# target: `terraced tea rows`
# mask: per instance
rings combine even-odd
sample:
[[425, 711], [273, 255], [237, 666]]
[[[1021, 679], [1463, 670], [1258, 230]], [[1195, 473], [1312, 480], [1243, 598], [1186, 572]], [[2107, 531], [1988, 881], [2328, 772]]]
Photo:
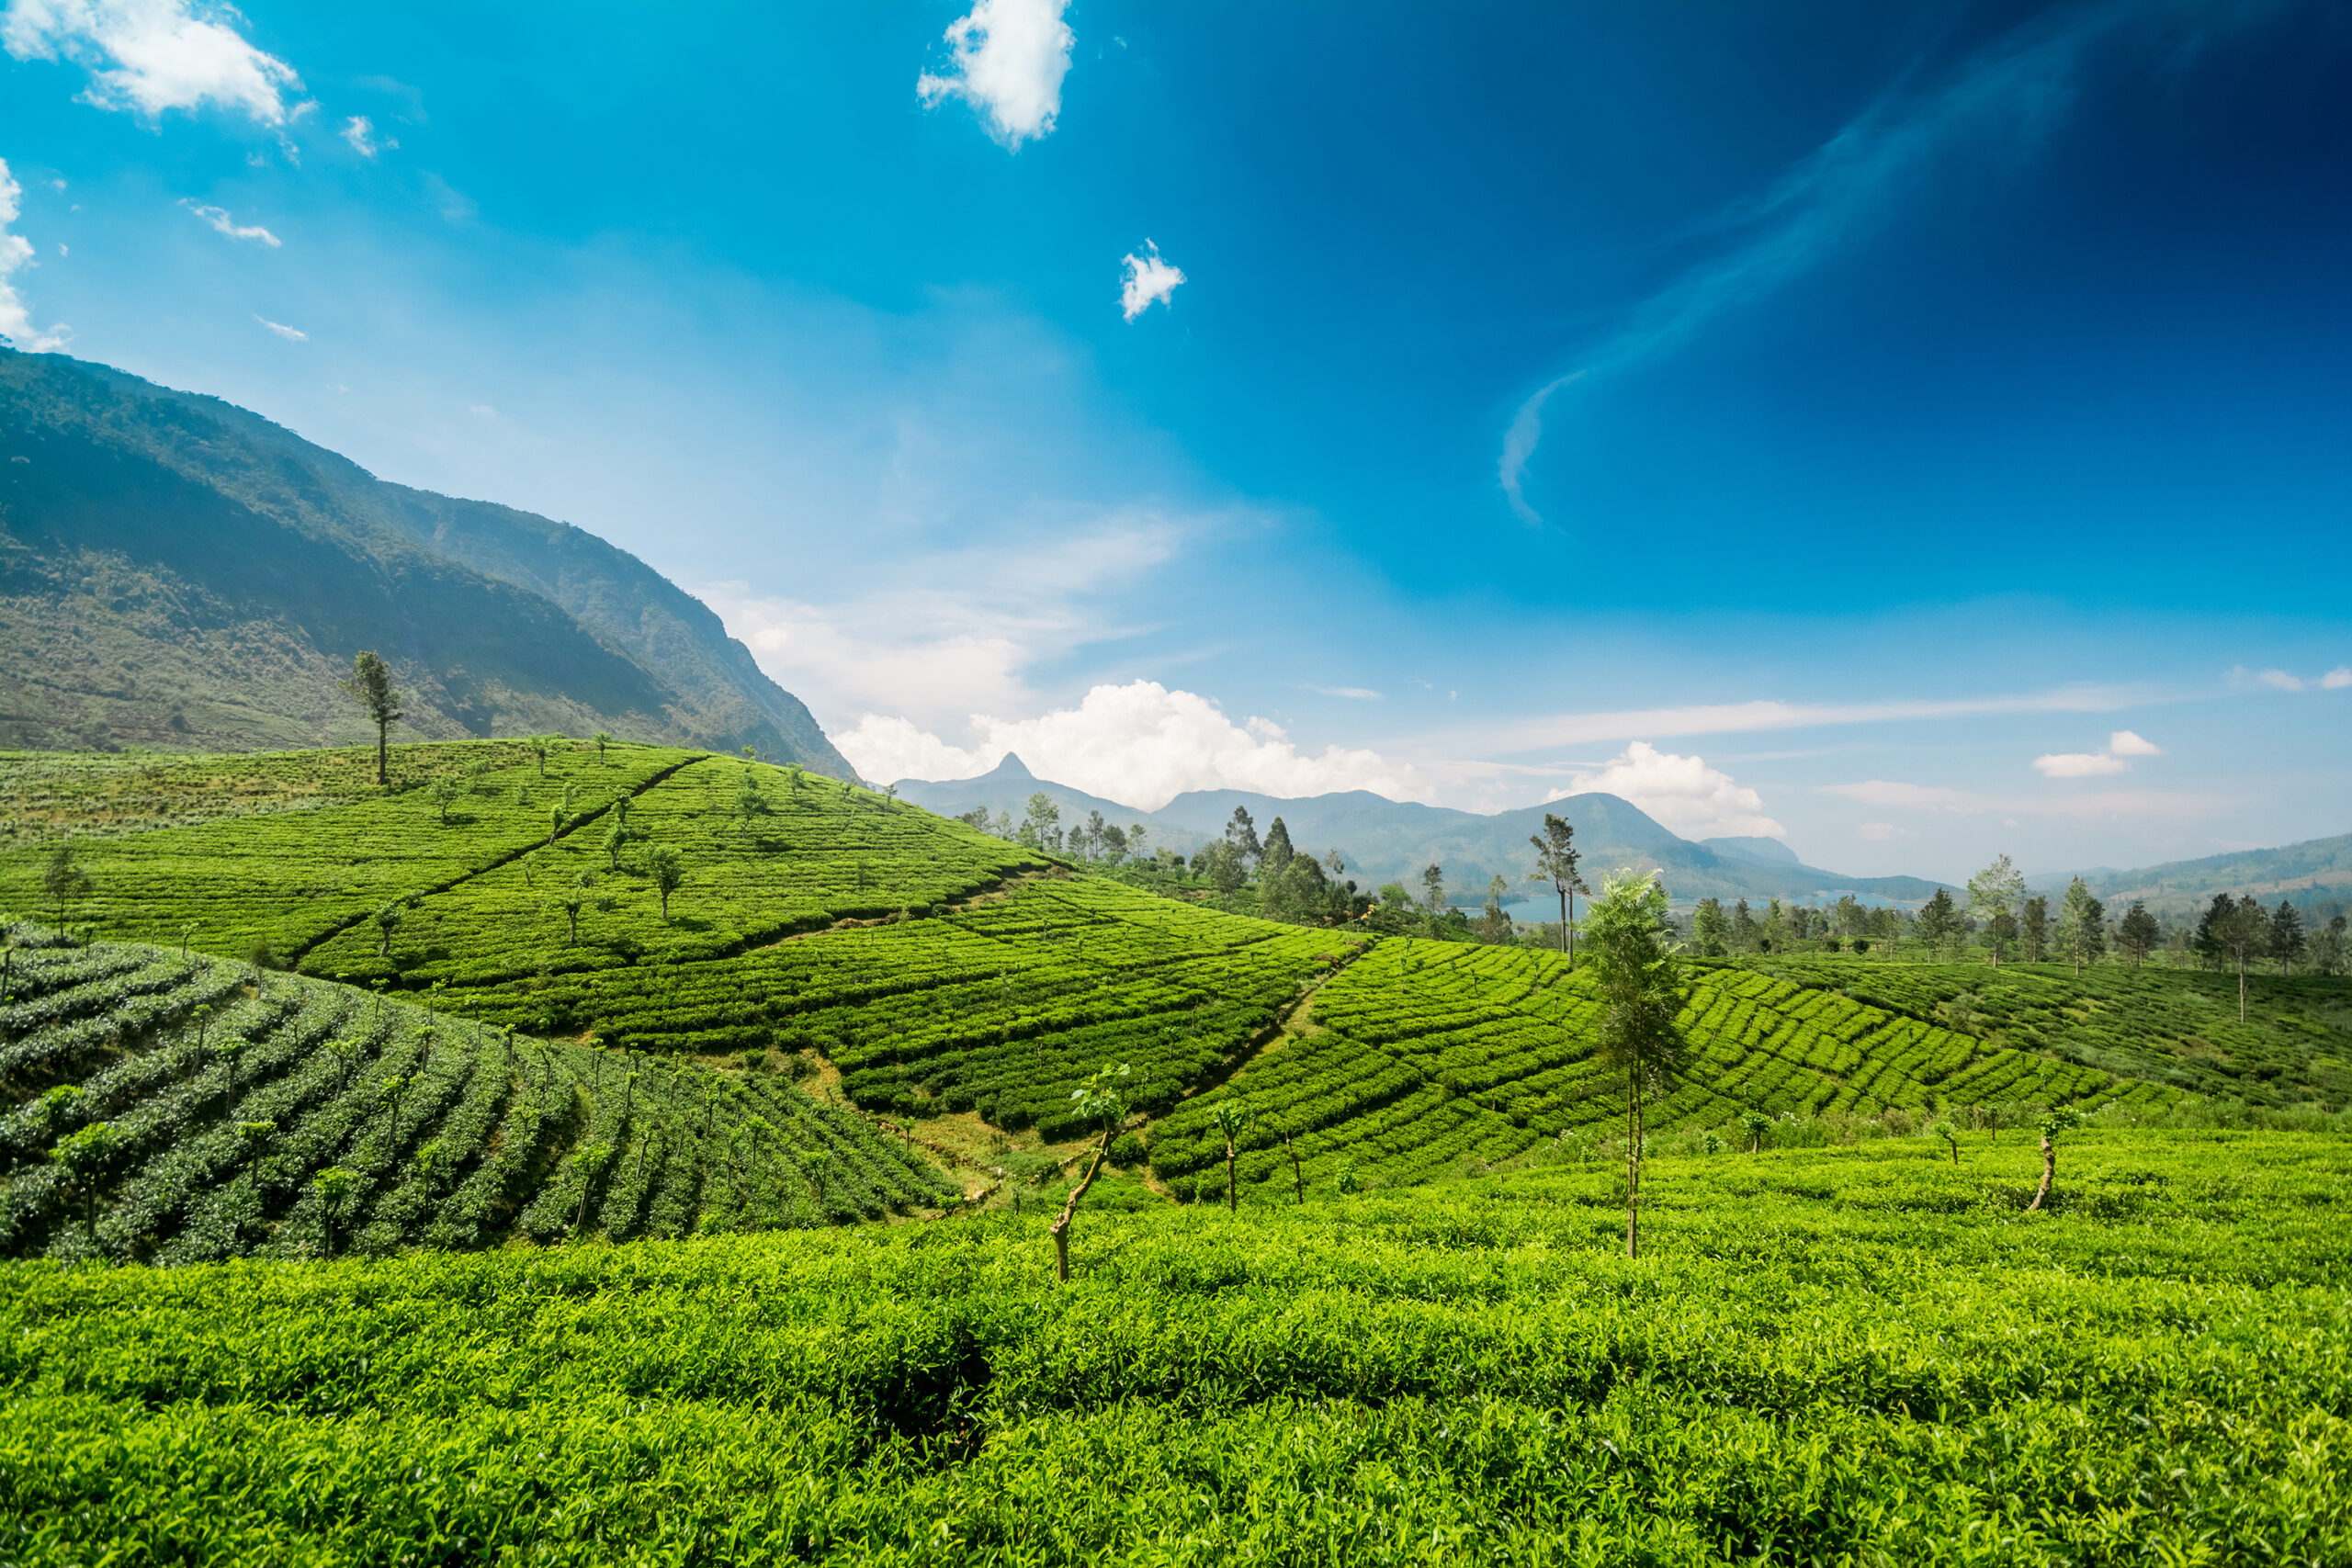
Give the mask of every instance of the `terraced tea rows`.
[[[1221, 1192], [1224, 1139], [1212, 1121], [1220, 1101], [1237, 1100], [1257, 1115], [1237, 1166], [1249, 1182], [1335, 1179], [1343, 1169], [1392, 1183], [1510, 1157], [1581, 1129], [1613, 1130], [1624, 1117], [1624, 1088], [1592, 1059], [1596, 1006], [1586, 979], [1551, 953], [1396, 940], [1385, 942], [1317, 994], [1315, 1025], [1260, 1055], [1219, 1089], [1186, 1102], [1152, 1130], [1152, 1168], [1180, 1185], [1198, 1177]], [[1696, 1057], [1680, 1088], [1645, 1114], [1649, 1128], [1726, 1127], [1752, 1109], [1778, 1117], [2014, 1103], [2162, 1106], [2173, 1090], [2011, 1049], [1757, 972], [1701, 971], [1679, 1021]]]
[[[34, 947], [14, 951], [0, 1026], [0, 1077], [14, 1108], [0, 1124], [0, 1253], [96, 1254], [175, 1264], [245, 1254], [303, 1257], [413, 1245], [478, 1247], [506, 1236], [634, 1235], [836, 1223], [953, 1197], [927, 1163], [851, 1111], [820, 1104], [785, 1080], [513, 1036], [334, 985], [139, 946]], [[7, 936], [39, 943], [47, 933], [17, 926]]]
[[2352, 1098], [2352, 989], [2337, 979], [2266, 976], [2252, 980], [2248, 1021], [2238, 1021], [2238, 980], [2233, 974], [2095, 964], [2077, 976], [2066, 965], [1862, 964], [1852, 960], [1772, 957], [1742, 961], [1744, 965], [1817, 988], [1840, 989], [1859, 1001], [1960, 1026], [1984, 1038], [2211, 1096], [2225, 1096], [2268, 1107], [2314, 1101], [2340, 1107]]

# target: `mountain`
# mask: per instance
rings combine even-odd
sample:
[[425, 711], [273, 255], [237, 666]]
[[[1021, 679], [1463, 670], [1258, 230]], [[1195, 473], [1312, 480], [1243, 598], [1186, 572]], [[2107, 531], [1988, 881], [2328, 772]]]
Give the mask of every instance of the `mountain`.
[[2029, 878], [2037, 890], [2060, 895], [2075, 874], [2081, 875], [2089, 888], [2116, 911], [2136, 899], [2144, 901], [2154, 912], [2177, 919], [2190, 918], [2208, 905], [2215, 893], [2252, 894], [2270, 904], [2282, 899], [2331, 915], [2352, 905], [2352, 833], [2267, 849], [2232, 852], [2132, 870], [2103, 868]]
[[[1288, 798], [1229, 790], [1187, 792], [1151, 813], [1037, 777], [1011, 754], [988, 774], [958, 781], [899, 780], [901, 797], [948, 816], [980, 807], [1021, 819], [1030, 794], [1043, 792], [1060, 807], [1064, 827], [1095, 810], [1122, 826], [1141, 821], [1151, 833], [1151, 844], [1188, 852], [1222, 834], [1236, 807], [1247, 808], [1261, 837], [1280, 816], [1296, 848], [1321, 856], [1336, 849], [1361, 887], [1401, 880], [1419, 897], [1420, 869], [1437, 863], [1452, 901], [1473, 907], [1483, 901], [1491, 877], [1500, 874], [1511, 886], [1505, 902], [1549, 904], [1549, 889], [1524, 880], [1533, 863], [1530, 841], [1549, 812], [1574, 823], [1586, 879], [1593, 884], [1620, 866], [1662, 870], [1677, 904], [1706, 897], [1800, 899], [1850, 892], [1869, 902], [1917, 903], [1945, 885], [1915, 877], [1857, 878], [1805, 865], [1777, 840], [1724, 839], [1697, 843], [1680, 838], [1622, 797], [1597, 792], [1492, 817], [1390, 799], [1363, 790]], [[1541, 910], [1520, 908], [1521, 918], [1540, 918]]]
[[380, 651], [403, 686], [410, 738], [610, 729], [641, 740], [760, 752], [845, 779], [854, 773], [801, 703], [770, 681], [709, 609], [628, 553], [576, 527], [492, 503], [458, 500], [390, 483], [247, 411], [62, 355], [0, 354], [0, 745], [243, 749], [359, 740], [367, 725], [336, 683], [361, 648]]
[[897, 784], [901, 797], [932, 811], [954, 818], [978, 807], [1006, 815], [1016, 824], [1023, 818], [1030, 795], [1043, 792], [1057, 806], [1065, 830], [1097, 810], [1111, 823], [1125, 828], [1140, 822], [1148, 829], [1148, 849], [1165, 847], [1189, 855], [1211, 836], [1175, 823], [1160, 814], [1147, 812], [1068, 786], [1036, 778], [1016, 755], [1010, 753], [989, 773], [968, 779], [939, 782], [905, 779]]

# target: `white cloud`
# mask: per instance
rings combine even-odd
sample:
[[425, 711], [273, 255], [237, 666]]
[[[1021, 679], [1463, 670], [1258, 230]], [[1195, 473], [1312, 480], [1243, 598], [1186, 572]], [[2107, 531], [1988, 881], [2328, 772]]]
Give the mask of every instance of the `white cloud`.
[[2256, 678], [2261, 684], [2274, 689], [2291, 692], [2303, 690], [2303, 683], [2301, 679], [2282, 670], [2271, 669], [2261, 671]]
[[2032, 766], [2047, 778], [2064, 778], [2095, 776], [2129, 772], [2131, 764], [2128, 760], [2102, 753], [2047, 754], [2035, 759]]
[[1156, 245], [1147, 239], [1144, 254], [1131, 253], [1123, 258], [1121, 304], [1124, 319], [1131, 323], [1155, 302], [1171, 306], [1173, 290], [1187, 280], [1184, 273], [1161, 259]]
[[1430, 788], [1412, 770], [1391, 764], [1374, 751], [1330, 746], [1317, 755], [1303, 752], [1278, 724], [1252, 716], [1237, 726], [1211, 698], [1138, 679], [1124, 685], [1096, 684], [1078, 705], [1019, 721], [976, 714], [971, 721], [983, 739], [972, 748], [956, 748], [899, 717], [868, 714], [834, 742], [864, 776], [879, 781], [906, 776], [967, 777], [986, 772], [1012, 751], [1038, 776], [1154, 811], [1185, 790], [1233, 788], [1287, 797], [1363, 788], [1397, 799], [1427, 799]]
[[1061, 84], [1069, 67], [1074, 34], [1062, 19], [1069, 0], [978, 0], [969, 13], [951, 23], [944, 36], [954, 51], [948, 74], [921, 73], [918, 96], [928, 106], [950, 96], [963, 99], [985, 116], [991, 136], [1010, 149], [1052, 132], [1060, 105]]
[[388, 138], [379, 143], [371, 119], [365, 116], [353, 116], [348, 118], [339, 134], [358, 156], [373, 161], [383, 150], [396, 150], [400, 144], [396, 139]]
[[1317, 685], [1309, 685], [1306, 689], [1321, 695], [1357, 701], [1376, 701], [1385, 700], [1385, 694], [1374, 689], [1358, 687], [1330, 687]]
[[291, 341], [307, 341], [307, 333], [291, 326], [273, 321], [255, 314], [254, 319], [272, 333]]
[[58, 322], [44, 330], [34, 327], [28, 308], [10, 279], [22, 267], [37, 265], [32, 243], [8, 230], [19, 216], [21, 188], [11, 175], [4, 159], [0, 160], [0, 335], [25, 352], [46, 353], [62, 348], [71, 338], [71, 329]]
[[16, 59], [70, 60], [92, 71], [92, 80], [82, 99], [98, 107], [130, 111], [152, 121], [169, 109], [192, 110], [208, 103], [246, 115], [262, 125], [278, 129], [311, 106], [288, 101], [302, 85], [290, 65], [254, 47], [234, 28], [243, 19], [231, 6], [193, 0], [16, 0], [0, 24], [0, 41]]
[[183, 198], [181, 203], [201, 220], [224, 236], [240, 240], [258, 240], [271, 248], [280, 248], [281, 241], [266, 228], [257, 225], [239, 226], [227, 210], [219, 207], [197, 204], [190, 198]]
[[1732, 836], [1786, 837], [1786, 829], [1765, 814], [1761, 798], [1756, 790], [1737, 784], [1729, 775], [1706, 765], [1700, 757], [1662, 752], [1647, 742], [1637, 740], [1598, 770], [1571, 773], [1571, 789], [1555, 790], [1550, 797], [1555, 800], [1572, 793], [1597, 791], [1616, 795], [1629, 801], [1670, 829], [1685, 837]]
[[2163, 755], [2163, 750], [2132, 730], [2112, 731], [2107, 748], [2097, 753], [2046, 754], [2034, 760], [2033, 767], [2048, 778], [2069, 778], [2109, 775], [2131, 771], [2130, 758]]
[[1860, 823], [1856, 829], [1858, 839], [1871, 842], [1890, 842], [1917, 836], [1915, 831], [1891, 823], [1874, 821]]
[[2320, 685], [2324, 689], [2334, 690], [2352, 686], [2352, 666], [2339, 665], [2325, 673], [2320, 680]]

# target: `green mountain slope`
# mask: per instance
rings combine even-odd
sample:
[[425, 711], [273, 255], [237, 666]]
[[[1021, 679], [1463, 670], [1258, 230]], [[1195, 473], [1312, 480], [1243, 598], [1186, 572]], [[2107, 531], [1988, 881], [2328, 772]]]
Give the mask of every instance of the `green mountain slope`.
[[[2143, 900], [2153, 911], [2179, 921], [2195, 918], [2217, 893], [2251, 894], [2272, 905], [2282, 897], [2304, 908], [2335, 912], [2352, 905], [2352, 833], [2267, 849], [2233, 852], [2124, 871], [2102, 868], [2081, 873], [2091, 890], [2118, 910], [2133, 899]], [[2052, 893], [2064, 889], [2068, 877], [2037, 876], [2035, 884]]]
[[852, 772], [799, 703], [765, 678], [710, 611], [629, 556], [577, 529], [508, 509], [394, 486], [243, 410], [61, 356], [0, 354], [0, 744], [235, 748], [357, 739], [365, 725], [334, 684], [360, 647], [383, 652], [411, 692], [406, 733], [430, 737], [611, 728], [639, 738], [732, 750], [746, 746], [842, 777]]

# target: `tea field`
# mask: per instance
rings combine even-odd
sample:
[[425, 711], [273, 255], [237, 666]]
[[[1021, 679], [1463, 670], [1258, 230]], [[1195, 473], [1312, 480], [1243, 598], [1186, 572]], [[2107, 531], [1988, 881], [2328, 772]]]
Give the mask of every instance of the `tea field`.
[[[1238, 1179], [1285, 1188], [1340, 1176], [1395, 1183], [1520, 1156], [1543, 1143], [1610, 1134], [1623, 1122], [1625, 1089], [1593, 1061], [1595, 1005], [1588, 979], [1550, 952], [1390, 938], [1317, 992], [1310, 1023], [1255, 1057], [1215, 1091], [1189, 1100], [1153, 1128], [1153, 1170], [1183, 1190], [1223, 1191], [1225, 1138], [1213, 1121], [1221, 1103], [1236, 1101], [1255, 1118], [1239, 1141]], [[1650, 1129], [1724, 1128], [1750, 1111], [1787, 1120], [1897, 1114], [1906, 1130], [1921, 1112], [1999, 1106], [2117, 1106], [2154, 1113], [2179, 1098], [2176, 1089], [2041, 1055], [2012, 1049], [1837, 993], [1747, 969], [1698, 969], [1678, 1025], [1695, 1050], [1680, 1088], [1645, 1114]]]
[[2065, 1139], [2054, 1210], [2023, 1213], [2039, 1162], [2024, 1143], [1898, 1138], [1838, 1148], [1658, 1158], [1644, 1184], [1652, 1246], [1637, 1262], [1622, 1257], [1617, 1173], [1577, 1161], [1353, 1198], [1081, 1215], [1066, 1287], [1034, 1218], [978, 1213], [918, 1224], [308, 1263], [260, 1260], [112, 1270], [32, 1260], [0, 1267], [0, 1550], [11, 1562], [854, 1563], [2338, 1563], [2352, 1560], [2351, 1161], [2337, 1136], [2098, 1130]]
[[[0, 1256], [92, 1257], [175, 1265], [244, 1254], [300, 1258], [596, 1236], [609, 1238], [844, 1223], [961, 1199], [929, 1159], [847, 1109], [819, 1102], [784, 1077], [524, 1038], [336, 985], [129, 944], [14, 948], [0, 1020], [0, 1078], [10, 1101], [0, 1141]], [[19, 927], [7, 933], [21, 942], [45, 934]]]

